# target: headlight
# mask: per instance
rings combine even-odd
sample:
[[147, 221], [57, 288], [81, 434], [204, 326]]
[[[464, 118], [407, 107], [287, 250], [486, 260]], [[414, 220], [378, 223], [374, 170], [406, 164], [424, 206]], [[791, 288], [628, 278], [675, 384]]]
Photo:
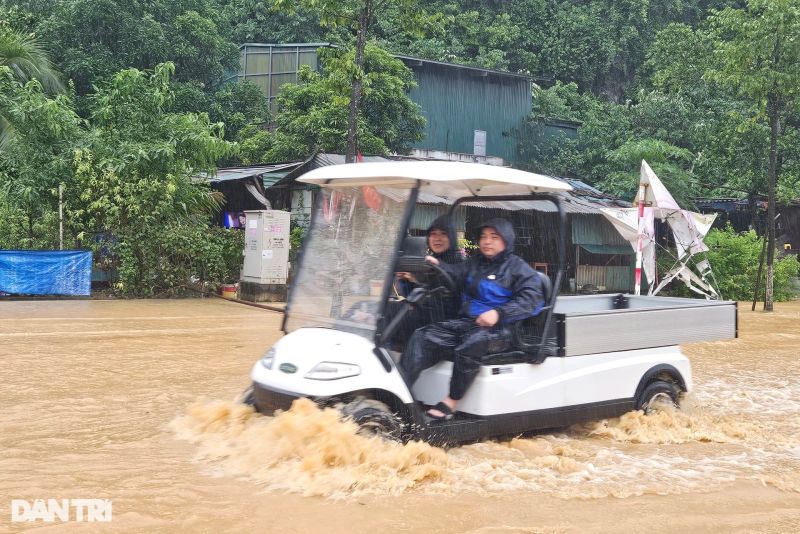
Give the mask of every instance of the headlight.
[[276, 351], [274, 347], [268, 350], [262, 357], [260, 361], [261, 363], [266, 369], [271, 370], [272, 368]]
[[361, 371], [359, 365], [337, 362], [321, 362], [306, 374], [305, 378], [317, 380], [334, 380], [359, 375]]

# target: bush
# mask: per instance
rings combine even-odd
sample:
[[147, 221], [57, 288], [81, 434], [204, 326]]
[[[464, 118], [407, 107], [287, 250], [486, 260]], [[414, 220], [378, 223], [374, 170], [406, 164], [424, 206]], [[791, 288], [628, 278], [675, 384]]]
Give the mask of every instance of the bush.
[[194, 283], [215, 288], [221, 284], [238, 282], [239, 278], [244, 242], [244, 232], [219, 228], [210, 228], [204, 224], [189, 224], [185, 223], [159, 229], [147, 228], [119, 236], [112, 250], [118, 261], [118, 281], [116, 289], [125, 296], [148, 296], [171, 295], [183, 293], [187, 284]]
[[[34, 218], [29, 218], [29, 214], [24, 210], [14, 205], [14, 203], [0, 192], [0, 249], [41, 250], [57, 250], [59, 245], [58, 238], [58, 213], [47, 210], [42, 214]], [[65, 248], [70, 248], [71, 244], [68, 240], [65, 244]], [[70, 238], [66, 234], [65, 239]]]
[[[752, 300], [762, 242], [754, 231], [738, 234], [728, 225], [724, 230], [712, 230], [705, 239], [705, 243], [709, 247], [708, 258], [717, 281], [722, 297], [731, 300]], [[800, 266], [796, 256], [788, 255], [778, 258], [781, 251], [777, 251], [774, 267], [774, 301], [789, 300], [796, 296], [793, 287], [793, 280], [797, 277]], [[759, 298], [763, 300], [764, 294], [766, 271], [766, 266], [762, 273]]]

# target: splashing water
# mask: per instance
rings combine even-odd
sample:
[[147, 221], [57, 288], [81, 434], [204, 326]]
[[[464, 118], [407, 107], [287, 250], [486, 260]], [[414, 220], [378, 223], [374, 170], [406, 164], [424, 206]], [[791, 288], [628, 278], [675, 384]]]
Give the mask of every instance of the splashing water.
[[[638, 410], [616, 418], [574, 426], [564, 431], [502, 442], [475, 443], [445, 451], [420, 442], [401, 444], [360, 436], [354, 423], [342, 420], [335, 409], [320, 409], [309, 400], [300, 399], [287, 411], [270, 418], [258, 415], [249, 407], [225, 402], [197, 403], [171, 424], [178, 436], [199, 444], [198, 461], [208, 463], [218, 475], [246, 476], [270, 490], [339, 498], [369, 494], [397, 494], [412, 490], [430, 493], [476, 492], [489, 494], [517, 490], [544, 492], [565, 498], [625, 497], [646, 494], [666, 494], [711, 489], [740, 478], [755, 479], [787, 491], [800, 491], [800, 443], [791, 402], [780, 409], [774, 398], [800, 398], [798, 384], [783, 384], [792, 391], [775, 391], [772, 396], [762, 395], [762, 384], [752, 376], [736, 384], [716, 379], [697, 388], [703, 393], [686, 398], [683, 409], [662, 407], [647, 416]], [[763, 415], [770, 410], [774, 417], [768, 421]], [[742, 383], [751, 383], [752, 392]]]
[[224, 473], [250, 477], [271, 489], [338, 498], [347, 495], [374, 494], [398, 494], [423, 482], [439, 479], [450, 462], [445, 452], [421, 442], [413, 442], [403, 445], [357, 434], [358, 426], [351, 421], [341, 421], [339, 412], [333, 408], [320, 409], [309, 399], [297, 399], [290, 410], [273, 417], [263, 417], [254, 413], [253, 408], [229, 402], [216, 402], [192, 405], [187, 414], [171, 423], [178, 436], [200, 444], [198, 458], [217, 464]]

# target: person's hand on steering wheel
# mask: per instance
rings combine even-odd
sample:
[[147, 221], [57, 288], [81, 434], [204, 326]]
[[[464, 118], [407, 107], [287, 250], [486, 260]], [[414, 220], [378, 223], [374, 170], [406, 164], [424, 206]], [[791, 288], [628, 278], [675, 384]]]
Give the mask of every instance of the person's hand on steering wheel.
[[432, 256], [426, 256], [425, 259], [436, 273], [439, 279], [447, 291], [452, 293], [456, 292], [457, 288], [455, 283], [449, 273], [441, 267], [439, 260]]
[[398, 279], [406, 280], [407, 281], [413, 284], [417, 284], [419, 283], [416, 278], [412, 273], [408, 272], [397, 272], [396, 275]]

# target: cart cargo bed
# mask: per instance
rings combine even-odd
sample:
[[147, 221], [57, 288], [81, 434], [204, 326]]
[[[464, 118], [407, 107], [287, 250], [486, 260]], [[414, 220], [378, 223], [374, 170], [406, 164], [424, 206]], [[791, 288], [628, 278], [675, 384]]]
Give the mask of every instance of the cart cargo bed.
[[737, 303], [732, 301], [710, 301], [685, 298], [618, 295], [563, 296], [557, 300], [554, 313], [559, 356], [571, 356], [629, 350], [735, 338], [738, 334]]

